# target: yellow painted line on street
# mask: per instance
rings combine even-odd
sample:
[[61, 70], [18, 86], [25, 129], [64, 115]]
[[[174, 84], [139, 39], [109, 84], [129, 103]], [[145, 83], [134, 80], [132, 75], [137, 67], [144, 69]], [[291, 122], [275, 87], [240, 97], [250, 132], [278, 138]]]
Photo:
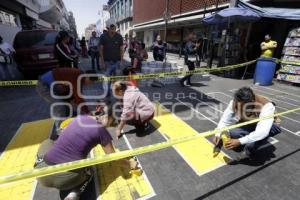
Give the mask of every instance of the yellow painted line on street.
[[[213, 155], [213, 144], [203, 137], [187, 142], [180, 144], [174, 146], [175, 149], [187, 163], [199, 176], [209, 172], [227, 164], [231, 160], [221, 151], [218, 156], [214, 158]], [[200, 134], [199, 133], [182, 120], [172, 113], [157, 103], [156, 106], [156, 116], [152, 122], [152, 123], [165, 138], [171, 140], [196, 135]]]
[[[95, 166], [97, 172], [99, 185], [97, 189], [100, 193], [99, 200], [130, 200], [142, 198], [152, 194], [153, 193], [152, 188], [144, 177], [145, 176], [132, 176], [129, 174], [129, 170], [116, 165], [116, 162], [111, 162], [102, 164]], [[95, 157], [105, 155], [104, 151], [102, 150], [101, 146], [97, 145], [92, 152]]]
[[[47, 138], [51, 129], [53, 125], [53, 121], [50, 119], [46, 119], [48, 120], [44, 120], [27, 123], [22, 124], [15, 136], [11, 141], [2, 154], [0, 160], [0, 176], [8, 174], [17, 173], [28, 170], [33, 169], [33, 166], [36, 159], [36, 154], [38, 150], [40, 143]], [[30, 200], [35, 184], [35, 178], [32, 178], [18, 184], [11, 185], [0, 187], [0, 200], [5, 200], [9, 199], [18, 200]]]

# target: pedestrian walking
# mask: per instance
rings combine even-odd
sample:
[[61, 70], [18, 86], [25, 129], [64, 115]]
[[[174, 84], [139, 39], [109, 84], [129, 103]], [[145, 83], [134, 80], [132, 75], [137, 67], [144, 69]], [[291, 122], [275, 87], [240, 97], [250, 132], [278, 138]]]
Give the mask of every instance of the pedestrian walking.
[[155, 61], [163, 61], [165, 58], [166, 47], [166, 43], [161, 40], [161, 36], [159, 34], [156, 38], [156, 40], [153, 44], [153, 48], [152, 46], [153, 52], [153, 57]]
[[72, 55], [72, 53], [69, 47], [70, 37], [67, 31], [60, 31], [56, 39], [55, 48], [55, 55], [57, 56], [59, 63], [59, 67], [65, 68], [66, 67], [73, 67], [74, 65], [75, 60], [76, 56], [74, 55]]
[[87, 46], [85, 37], [81, 37], [83, 38], [80, 40], [80, 46], [82, 50], [82, 57], [87, 58], [88, 58]]
[[[194, 35], [192, 34], [190, 34], [186, 43], [184, 51], [184, 59], [185, 63], [188, 67], [189, 72], [190, 71], [192, 71], [195, 69], [195, 65], [194, 61], [191, 60], [192, 56], [194, 59], [196, 56], [197, 45], [194, 42]], [[192, 74], [188, 75], [187, 75], [180, 80], [180, 83], [183, 88], [185, 85], [185, 81], [187, 82], [186, 85], [191, 86], [191, 80]]]
[[196, 47], [197, 45], [196, 50], [196, 56], [197, 60], [196, 62], [198, 63], [196, 64], [198, 68], [199, 67], [201, 66], [201, 62], [203, 57], [203, 38], [200, 38], [197, 40]]
[[12, 57], [15, 52], [16, 52], [12, 45], [6, 42], [4, 42], [2, 37], [0, 35], [0, 55], [4, 57], [5, 63], [5, 64], [9, 64], [8, 63], [8, 58], [10, 62], [9, 63], [12, 64]]
[[124, 41], [123, 40], [124, 47], [124, 51], [125, 53], [128, 47], [128, 34], [125, 34]]
[[[108, 28], [108, 33], [102, 35], [100, 41], [100, 51], [101, 65], [106, 72], [107, 77], [108, 76], [115, 76], [117, 68], [121, 65], [123, 65], [123, 57], [124, 53], [123, 44], [123, 40], [122, 36], [118, 33], [116, 31], [117, 26], [113, 20], [109, 20], [107, 26], [108, 24], [109, 30]], [[110, 96], [111, 84], [112, 83], [108, 82], [107, 93], [107, 97], [109, 97]]]
[[99, 59], [99, 47], [100, 39], [101, 38], [97, 37], [95, 30], [94, 32], [93, 30], [91, 38], [89, 39], [88, 46], [90, 54], [92, 66], [92, 69], [95, 70], [95, 62], [96, 60], [96, 65], [98, 70], [100, 70]]

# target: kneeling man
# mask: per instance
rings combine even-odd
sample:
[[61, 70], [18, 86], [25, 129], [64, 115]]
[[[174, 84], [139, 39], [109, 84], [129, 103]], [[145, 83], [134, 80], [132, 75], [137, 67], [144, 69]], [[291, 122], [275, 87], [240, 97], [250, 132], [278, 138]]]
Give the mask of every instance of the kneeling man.
[[[221, 128], [238, 123], [252, 120], [256, 118], [260, 118], [268, 116], [273, 115], [275, 111], [275, 107], [273, 103], [268, 99], [262, 96], [256, 94], [248, 87], [243, 87], [238, 90], [234, 95], [234, 99], [230, 102], [223, 114], [217, 128]], [[274, 123], [278, 120], [275, 116], [275, 119], [273, 118], [266, 119], [261, 121], [228, 131], [228, 136], [231, 138], [223, 145], [227, 149], [241, 151], [241, 154], [238, 160], [248, 158], [253, 159], [256, 153], [259, 148], [265, 141], [269, 136], [277, 134], [281, 132], [280, 128]], [[214, 140], [215, 145], [218, 146], [222, 145], [221, 134], [223, 133], [216, 133]]]

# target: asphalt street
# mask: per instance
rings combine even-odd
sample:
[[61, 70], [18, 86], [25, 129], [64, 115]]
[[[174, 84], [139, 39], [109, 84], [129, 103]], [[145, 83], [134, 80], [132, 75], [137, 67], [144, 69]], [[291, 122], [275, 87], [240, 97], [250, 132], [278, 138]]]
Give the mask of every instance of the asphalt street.
[[[271, 138], [261, 151], [258, 161], [237, 163], [233, 165], [225, 164], [210, 169], [204, 173], [197, 174], [192, 164], [180, 148], [170, 148], [138, 156], [150, 186], [153, 190], [151, 195], [139, 199], [179, 200], [194, 199], [226, 199], [230, 200], [253, 199], [292, 200], [299, 199], [300, 173], [300, 111], [281, 117], [282, 133]], [[164, 105], [174, 115], [172, 119], [176, 120], [200, 134], [205, 131], [211, 130], [215, 128], [223, 112], [231, 99], [235, 90], [243, 86], [249, 86], [258, 94], [268, 97], [277, 104], [277, 111], [280, 112], [299, 107], [300, 103], [300, 88], [274, 81], [273, 85], [266, 87], [254, 85], [252, 79], [242, 80], [232, 79], [211, 75], [210, 80], [199, 76], [193, 80], [197, 80], [192, 87], [181, 87], [179, 83], [167, 85], [161, 89], [147, 86], [139, 88], [152, 100]], [[1, 109], [0, 116], [0, 153], [4, 152], [7, 145], [23, 123], [49, 118], [49, 106], [36, 94], [34, 86], [24, 86], [20, 87], [10, 87], [0, 88], [0, 105]], [[134, 133], [133, 128], [128, 126], [126, 130], [130, 132], [118, 141], [114, 141], [115, 146], [120, 150], [139, 147], [168, 140], [172, 136], [156, 127], [148, 134], [142, 137], [137, 137]], [[59, 199], [59, 192], [54, 189], [45, 188], [38, 184], [31, 199]], [[13, 65], [5, 66], [0, 66], [1, 80], [14, 80], [25, 79]], [[97, 199], [94, 184], [91, 184], [86, 195], [80, 199]], [[90, 68], [89, 60], [85, 60], [80, 64], [83, 69]], [[223, 152], [229, 157], [234, 157], [235, 153], [228, 151]], [[211, 137], [207, 137], [207, 141], [211, 141]], [[212, 150], [206, 150], [208, 155]], [[198, 158], [195, 153], [194, 159]], [[132, 195], [133, 200], [136, 195]], [[113, 130], [109, 131], [114, 134]]]

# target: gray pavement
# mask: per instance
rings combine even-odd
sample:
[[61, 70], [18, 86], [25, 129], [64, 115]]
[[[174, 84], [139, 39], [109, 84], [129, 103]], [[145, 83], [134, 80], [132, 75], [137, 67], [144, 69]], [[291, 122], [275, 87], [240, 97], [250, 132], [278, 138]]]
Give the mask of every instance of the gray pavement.
[[[300, 123], [290, 123], [290, 120], [283, 118], [282, 125], [285, 130], [280, 134], [275, 137], [279, 142], [269, 147], [261, 156], [260, 162], [252, 163], [244, 163], [236, 165], [227, 165], [212, 172], [199, 177], [195, 175], [186, 180], [182, 177], [188, 176], [191, 172], [190, 168], [180, 172], [180, 177], [174, 178], [179, 185], [165, 186], [166, 192], [161, 187], [157, 188], [153, 185], [154, 189], [157, 193], [156, 199], [174, 199], [174, 195], [178, 199], [295, 199], [299, 194], [297, 189], [299, 182], [299, 159], [300, 155], [299, 150], [299, 136], [294, 135], [295, 131], [300, 130]], [[187, 95], [196, 93], [197, 98], [205, 102], [211, 102], [221, 104], [228, 103], [231, 98], [226, 95], [232, 95], [231, 90], [243, 86], [253, 86], [251, 80], [241, 81], [217, 77], [213, 77], [211, 81], [205, 82], [199, 87], [186, 88], [181, 91]], [[290, 91], [294, 98], [285, 99], [286, 102], [277, 102], [279, 106], [285, 107], [291, 110], [292, 106], [285, 103], [293, 99], [294, 104], [300, 106], [300, 101], [299, 90], [295, 93], [294, 88], [289, 86], [279, 84], [275, 83], [273, 86], [266, 88], [257, 87], [256, 92], [263, 95], [262, 90], [273, 93], [266, 96], [276, 99], [289, 95], [282, 93]], [[200, 121], [195, 118], [186, 121], [191, 127], [200, 132], [210, 130], [216, 127], [216, 124], [208, 120], [204, 120]], [[181, 117], [188, 116], [193, 112], [189, 107], [184, 106], [175, 111], [177, 116]], [[203, 114], [209, 116], [208, 113], [213, 110], [205, 105], [197, 110]], [[169, 155], [168, 163], [176, 163], [175, 158], [176, 151]], [[161, 93], [172, 91], [174, 86], [170, 86], [160, 89]], [[150, 158], [144, 154], [145, 160], [149, 160], [156, 161], [156, 155]], [[183, 102], [194, 103], [194, 99], [184, 99]], [[299, 119], [299, 117], [293, 116], [287, 115], [293, 119]], [[181, 166], [176, 165], [176, 172]], [[210, 94], [213, 92], [218, 92], [218, 94]], [[210, 99], [204, 94], [209, 94]], [[212, 121], [218, 122], [219, 118]], [[226, 153], [232, 155], [230, 151]], [[290, 193], [284, 192], [286, 189]], [[149, 92], [148, 87], [145, 91]], [[162, 190], [162, 194], [158, 192]], [[171, 190], [166, 189], [171, 187]]]
[[[300, 171], [300, 138], [299, 134], [300, 128], [299, 112], [287, 115], [288, 118], [282, 118], [283, 133], [273, 137], [278, 141], [261, 152], [258, 162], [245, 162], [234, 165], [226, 165], [201, 176], [196, 175], [190, 167], [174, 149], [170, 148], [138, 156], [143, 167], [156, 194], [152, 199], [166, 200], [183, 199], [211, 199], [215, 200], [222, 199], [232, 200], [249, 199], [293, 200], [299, 199]], [[147, 94], [152, 100], [156, 100], [157, 94], [160, 94], [160, 103], [170, 101], [174, 104], [182, 102], [196, 105], [200, 101], [204, 102], [196, 111], [207, 117], [200, 120], [194, 116], [185, 122], [200, 133], [206, 131], [214, 129], [220, 117], [213, 118], [208, 114], [216, 110], [206, 105], [218, 105], [221, 112], [225, 109], [235, 89], [244, 86], [251, 86], [256, 93], [269, 97], [277, 103], [278, 110], [282, 111], [300, 106], [300, 92], [299, 88], [279, 83], [274, 80], [274, 85], [267, 87], [254, 86], [251, 80], [235, 80], [216, 76], [212, 76], [211, 80], [205, 80], [198, 82], [191, 87], [182, 88], [179, 84], [166, 85], [162, 88], [145, 87], [140, 89]], [[1, 133], [0, 138], [0, 151], [2, 152], [21, 124], [27, 122], [49, 117], [49, 107], [36, 95], [34, 87], [14, 87], [10, 88], [0, 88], [1, 121], [0, 126]], [[165, 138], [156, 130], [150, 134], [140, 138], [133, 134], [126, 134], [129, 142], [133, 148], [165, 141]], [[58, 199], [59, 195], [57, 190], [45, 188], [38, 186], [33, 199]], [[195, 112], [189, 107], [183, 104], [173, 111], [180, 119]], [[114, 143], [121, 149], [128, 149], [122, 138]], [[16, 74], [11, 76], [12, 80], [22, 78], [12, 66], [11, 71]], [[85, 68], [90, 67], [88, 60], [83, 60], [81, 66]], [[171, 93], [177, 98], [167, 99], [165, 93]], [[88, 195], [83, 199], [95, 199], [94, 195]], [[230, 156], [234, 156], [231, 152], [227, 152]], [[126, 127], [130, 131], [133, 127]]]
[[24, 78], [23, 76], [18, 70], [15, 62], [14, 62], [11, 64], [6, 64], [2, 62], [0, 62], [0, 80], [22, 80]]

